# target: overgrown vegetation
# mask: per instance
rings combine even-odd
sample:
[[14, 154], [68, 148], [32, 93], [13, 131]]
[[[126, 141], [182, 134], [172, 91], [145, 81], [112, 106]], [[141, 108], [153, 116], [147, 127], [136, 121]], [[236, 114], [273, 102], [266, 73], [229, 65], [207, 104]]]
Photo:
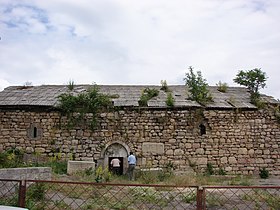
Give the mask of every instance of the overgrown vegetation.
[[161, 80], [161, 88], [159, 88], [165, 92], [170, 92], [169, 87], [168, 89], [167, 81], [165, 80]]
[[271, 194], [270, 192], [258, 189], [254, 189], [251, 193], [246, 194], [243, 196], [243, 200], [250, 201], [255, 203], [255, 209], [264, 209], [260, 207], [263, 206], [264, 203], [268, 205], [269, 208], [266, 209], [280, 209], [280, 197], [275, 194]]
[[205, 174], [208, 175], [213, 175], [214, 173], [213, 165], [211, 163], [207, 163], [207, 166]]
[[[86, 92], [75, 95], [72, 93], [64, 93], [59, 96], [59, 103], [58, 108], [61, 110], [62, 114], [67, 116], [68, 120], [68, 127], [78, 126], [76, 125], [89, 127], [93, 129], [97, 126], [97, 118], [99, 113], [104, 110], [108, 110], [112, 105], [110, 96], [103, 94], [99, 92], [99, 88], [95, 85]], [[85, 117], [86, 114], [91, 114], [91, 120], [86, 120]]]
[[227, 83], [223, 83], [220, 81], [219, 80], [218, 84], [216, 84], [218, 88], [218, 91], [225, 93], [226, 92], [228, 88], [228, 84]]
[[148, 101], [154, 97], [157, 97], [159, 93], [159, 90], [158, 90], [154, 88], [145, 88], [142, 92], [140, 99], [138, 103], [139, 103], [139, 106], [145, 107], [143, 106], [148, 106]]
[[[24, 154], [24, 152], [23, 151], [16, 148], [12, 148], [8, 150], [1, 153], [0, 154], [0, 168], [9, 168], [30, 167], [51, 167], [54, 174], [66, 174], [67, 172], [67, 162], [61, 158], [61, 154], [57, 153], [47, 161], [43, 162], [25, 162], [23, 158]], [[35, 157], [38, 154], [34, 154]]]
[[108, 168], [103, 169], [102, 165], [101, 167], [100, 165], [95, 171], [95, 181], [98, 183], [102, 182], [106, 182], [110, 181], [112, 177], [112, 173], [108, 170]]
[[260, 178], [265, 179], [267, 179], [269, 176], [269, 172], [266, 168], [262, 168], [262, 170], [261, 168], [259, 174]]
[[279, 105], [275, 107], [274, 106], [274, 111], [275, 117], [278, 123], [280, 123], [280, 110]]
[[260, 70], [262, 69], [258, 68], [255, 68], [255, 69], [244, 71], [243, 70], [239, 71], [235, 78], [232, 80], [236, 83], [243, 86], [247, 87], [251, 95], [251, 101], [252, 103], [258, 105], [260, 102], [260, 95], [259, 90], [260, 88], [264, 88], [266, 86], [266, 82], [267, 78], [266, 73]]
[[0, 154], [0, 168], [9, 168], [22, 167], [26, 165], [23, 161], [23, 151], [16, 148], [10, 148], [12, 149], [8, 149], [8, 150], [1, 153]]
[[190, 99], [193, 100], [197, 101], [198, 103], [205, 104], [211, 101], [212, 101], [212, 97], [208, 89], [208, 85], [206, 81], [202, 76], [201, 72], [199, 71], [195, 72], [197, 73], [195, 74], [192, 67], [190, 65], [188, 74], [187, 72], [184, 79], [190, 93]]
[[67, 87], [70, 91], [74, 90], [74, 88], [75, 84], [73, 80], [69, 80], [68, 85], [67, 83]]
[[173, 97], [171, 92], [168, 92], [167, 94], [166, 105], [169, 107], [174, 107], [175, 100], [174, 97]]

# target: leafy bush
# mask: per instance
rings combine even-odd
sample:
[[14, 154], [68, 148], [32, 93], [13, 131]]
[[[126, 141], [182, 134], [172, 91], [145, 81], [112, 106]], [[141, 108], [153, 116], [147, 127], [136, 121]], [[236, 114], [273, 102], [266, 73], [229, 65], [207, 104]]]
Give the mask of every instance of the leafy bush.
[[268, 170], [265, 169], [265, 168], [261, 168], [263, 169], [260, 169], [260, 173], [259, 174], [260, 178], [265, 179], [267, 179], [269, 177], [269, 173]]
[[23, 161], [23, 154], [24, 154], [22, 150], [15, 148], [10, 148], [12, 149], [8, 149], [8, 150], [1, 153], [0, 154], [0, 168], [11, 168], [22, 167], [26, 164]]
[[218, 175], [226, 175], [226, 171], [222, 168], [219, 168], [218, 173]]
[[109, 95], [107, 95], [100, 93], [98, 88], [95, 84], [95, 86], [89, 89], [86, 93], [82, 93], [76, 96], [70, 93], [66, 93], [62, 94], [58, 97], [59, 101], [59, 103], [58, 108], [61, 110], [62, 114], [66, 115], [69, 121], [68, 126], [72, 127], [80, 123], [84, 123], [85, 126], [89, 123], [86, 123], [84, 117], [86, 113], [91, 113], [93, 117], [89, 124], [92, 129], [96, 126], [97, 118], [97, 114], [101, 112], [103, 110], [108, 108], [112, 106], [111, 99]]
[[98, 183], [102, 182], [106, 182], [110, 181], [112, 177], [112, 173], [108, 170], [108, 168], [103, 169], [102, 166], [99, 166], [95, 171], [95, 181]]
[[218, 87], [218, 91], [222, 92], [226, 92], [228, 87], [227, 83], [222, 83], [220, 80], [218, 84], [216, 84]]
[[182, 200], [187, 203], [191, 203], [196, 201], [196, 193], [194, 192], [190, 192], [192, 193], [184, 194], [182, 196]]
[[154, 88], [150, 89], [151, 88], [145, 88], [142, 92], [142, 94], [138, 103], [139, 103], [140, 106], [146, 106], [148, 105], [147, 102], [154, 97], [158, 96], [159, 92], [160, 91]]
[[168, 92], [167, 94], [166, 105], [170, 107], [174, 107], [174, 99], [171, 92]]
[[75, 85], [73, 80], [69, 80], [69, 83], [68, 81], [67, 87], [70, 91], [74, 90], [74, 87]]
[[213, 175], [214, 173], [213, 165], [211, 163], [207, 163], [206, 174], [207, 175]]
[[166, 80], [161, 80], [161, 88], [159, 88], [165, 92], [169, 92], [169, 90]]
[[46, 163], [46, 165], [51, 167], [53, 172], [57, 174], [66, 174], [67, 172], [67, 162], [65, 161], [54, 161], [56, 162], [52, 162]]
[[27, 194], [27, 199], [30, 199], [36, 201], [40, 201], [44, 200], [45, 194], [45, 192], [46, 188], [44, 183], [35, 183], [33, 184], [28, 187]]

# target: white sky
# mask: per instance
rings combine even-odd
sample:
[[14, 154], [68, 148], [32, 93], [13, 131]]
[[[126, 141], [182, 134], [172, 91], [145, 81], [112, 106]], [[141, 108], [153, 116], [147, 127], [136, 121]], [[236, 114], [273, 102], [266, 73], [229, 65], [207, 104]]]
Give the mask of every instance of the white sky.
[[231, 86], [239, 86], [232, 82], [239, 70], [249, 70], [260, 67], [268, 76], [267, 87], [260, 92], [280, 98], [279, 84], [280, 52], [280, 0], [46, 0], [0, 0], [0, 90], [11, 85], [22, 85], [28, 81], [34, 85], [49, 84], [67, 84], [69, 80], [73, 80], [76, 84], [91, 84], [95, 82], [100, 85], [111, 84], [155, 84], [160, 85], [160, 80], [167, 80], [167, 84], [184, 84], [184, 78], [189, 66], [193, 66], [195, 71], [201, 71], [203, 78], [207, 80], [209, 85], [216, 85], [219, 81], [227, 83]]

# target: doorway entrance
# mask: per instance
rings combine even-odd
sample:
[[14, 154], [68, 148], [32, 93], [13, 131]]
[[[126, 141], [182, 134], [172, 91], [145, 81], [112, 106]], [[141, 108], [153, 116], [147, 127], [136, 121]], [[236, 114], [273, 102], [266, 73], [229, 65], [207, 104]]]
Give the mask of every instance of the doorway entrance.
[[128, 147], [125, 143], [118, 141], [117, 142], [113, 142], [104, 148], [104, 149], [101, 153], [102, 160], [102, 164], [104, 168], [108, 168], [108, 170], [112, 171], [112, 167], [111, 164], [110, 164], [113, 158], [118, 158], [120, 161], [120, 167], [119, 174], [121, 175], [125, 174], [128, 167], [127, 159], [129, 151], [130, 151]]

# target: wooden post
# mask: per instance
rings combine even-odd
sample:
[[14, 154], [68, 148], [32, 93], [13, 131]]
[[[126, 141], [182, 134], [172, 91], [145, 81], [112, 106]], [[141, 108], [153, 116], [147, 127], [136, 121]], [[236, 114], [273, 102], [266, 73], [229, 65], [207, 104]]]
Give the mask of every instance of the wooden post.
[[25, 207], [26, 190], [26, 182], [25, 180], [21, 180], [19, 184], [19, 196], [18, 203], [19, 207]]

